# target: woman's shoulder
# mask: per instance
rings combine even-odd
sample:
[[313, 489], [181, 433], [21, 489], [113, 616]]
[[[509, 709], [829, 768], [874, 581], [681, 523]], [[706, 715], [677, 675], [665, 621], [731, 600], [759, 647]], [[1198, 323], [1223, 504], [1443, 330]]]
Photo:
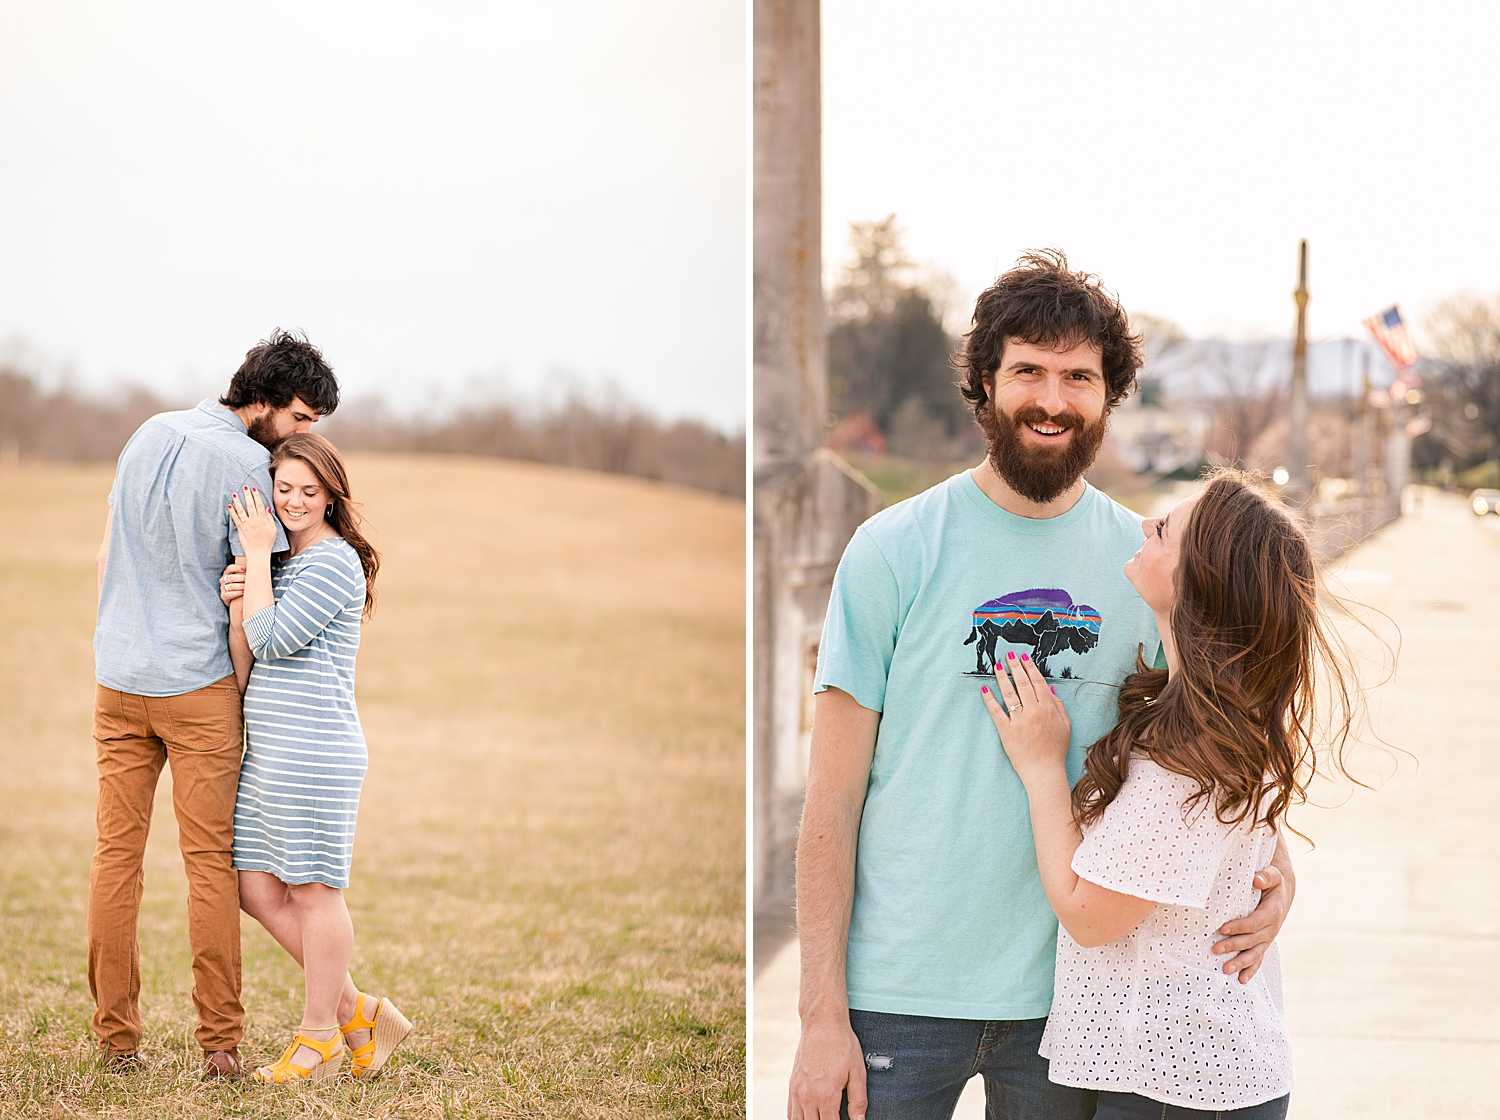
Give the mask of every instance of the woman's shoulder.
[[1207, 808], [1207, 816], [1213, 816], [1214, 801], [1212, 795], [1202, 797], [1202, 787], [1198, 779], [1168, 768], [1144, 751], [1132, 751], [1126, 779], [1109, 808], [1119, 807], [1116, 814], [1130, 816], [1146, 814], [1167, 817], [1193, 818], [1194, 824]]
[[298, 555], [298, 559], [318, 557], [326, 559], [332, 557], [351, 560], [357, 564], [358, 556], [354, 549], [342, 536], [334, 534], [309, 546]]
[[329, 552], [338, 554], [358, 564], [358, 555], [352, 545], [342, 536], [335, 534], [318, 543], [315, 547], [325, 547]]
[[1167, 768], [1146, 752], [1137, 750], [1131, 752], [1125, 784], [1143, 792], [1148, 791], [1174, 794], [1181, 793], [1189, 797], [1200, 788], [1196, 779]]
[[348, 581], [364, 582], [363, 568], [357, 552], [342, 536], [334, 535], [310, 546], [293, 558], [300, 563], [303, 570], [317, 568], [325, 575], [340, 575]]
[[1115, 801], [1121, 803], [1121, 813], [1131, 816], [1151, 816], [1162, 821], [1173, 819], [1190, 831], [1228, 834], [1234, 831], [1252, 831], [1256, 823], [1248, 817], [1226, 821], [1219, 818], [1216, 790], [1209, 790], [1206, 795], [1199, 779], [1168, 768], [1144, 752], [1132, 752], [1128, 774]]

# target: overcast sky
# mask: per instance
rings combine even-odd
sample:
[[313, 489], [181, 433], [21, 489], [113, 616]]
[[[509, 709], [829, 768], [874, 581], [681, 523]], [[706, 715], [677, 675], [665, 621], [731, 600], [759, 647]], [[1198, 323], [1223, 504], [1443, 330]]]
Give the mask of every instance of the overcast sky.
[[1195, 336], [1287, 336], [1293, 329], [1297, 240], [1310, 239], [1310, 334], [1322, 338], [1361, 333], [1360, 320], [1397, 301], [1410, 318], [1456, 290], [1500, 290], [1500, 65], [1500, 5], [1467, 3], [1135, 3], [1008, 4], [935, 0], [919, 5], [889, 0], [824, 0], [824, 259], [831, 279], [846, 255], [848, 221], [897, 214], [913, 257], [955, 275], [965, 325], [976, 294], [1028, 247], [1061, 246], [1074, 265], [1100, 274], [1131, 309], [1171, 318]]
[[381, 391], [408, 408], [460, 396], [476, 377], [491, 391], [502, 376], [516, 393], [543, 392], [564, 370], [594, 385], [609, 380], [662, 415], [702, 417], [725, 429], [743, 426], [745, 411], [745, 10], [742, 0], [571, 0], [570, 4], [315, 2], [242, 5], [84, 0], [0, 0], [0, 342], [51, 377], [67, 367], [84, 387], [128, 380], [180, 397], [220, 391], [248, 348], [275, 327], [303, 327], [331, 360], [350, 397]]

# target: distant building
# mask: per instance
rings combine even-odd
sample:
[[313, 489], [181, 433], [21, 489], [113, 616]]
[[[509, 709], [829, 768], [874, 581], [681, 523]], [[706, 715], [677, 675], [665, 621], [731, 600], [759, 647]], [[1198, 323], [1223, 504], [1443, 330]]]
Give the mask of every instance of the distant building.
[[877, 459], [885, 454], [887, 447], [886, 438], [868, 411], [859, 411], [841, 419], [829, 436], [827, 444], [830, 449], [842, 454], [857, 454]]
[[1149, 394], [1136, 394], [1126, 399], [1111, 414], [1108, 438], [1120, 459], [1138, 474], [1163, 477], [1181, 470], [1195, 470], [1204, 459], [1204, 440], [1212, 424], [1212, 416], [1208, 411], [1194, 407], [1167, 408], [1153, 402]]

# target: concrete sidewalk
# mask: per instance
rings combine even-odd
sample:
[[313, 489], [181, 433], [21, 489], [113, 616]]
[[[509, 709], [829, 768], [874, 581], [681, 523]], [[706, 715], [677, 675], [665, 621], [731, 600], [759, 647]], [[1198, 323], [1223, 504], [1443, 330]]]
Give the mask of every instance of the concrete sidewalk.
[[[1406, 515], [1355, 550], [1330, 573], [1330, 587], [1389, 616], [1367, 618], [1384, 635], [1399, 627], [1400, 655], [1396, 676], [1372, 695], [1374, 729], [1396, 750], [1359, 746], [1350, 754], [1356, 771], [1377, 789], [1321, 788], [1291, 822], [1317, 844], [1315, 850], [1289, 836], [1299, 880], [1296, 904], [1280, 938], [1297, 1076], [1290, 1116], [1296, 1120], [1451, 1120], [1458, 1117], [1500, 1117], [1500, 654], [1500, 517], [1475, 518], [1463, 499], [1431, 490], [1409, 490]], [[786, 1085], [796, 1044], [797, 953], [793, 940], [760, 967], [753, 986], [753, 1117], [774, 1120], [785, 1115]], [[1341, 623], [1371, 685], [1379, 680], [1379, 643], [1347, 619]], [[984, 1100], [977, 1081], [970, 1084], [955, 1116], [982, 1120]]]

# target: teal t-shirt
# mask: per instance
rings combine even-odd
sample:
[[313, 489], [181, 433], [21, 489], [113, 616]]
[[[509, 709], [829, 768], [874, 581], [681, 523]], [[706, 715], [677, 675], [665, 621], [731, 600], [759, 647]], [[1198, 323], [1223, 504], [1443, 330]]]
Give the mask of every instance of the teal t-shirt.
[[1135, 666], [1138, 649], [1151, 661], [1159, 649], [1154, 617], [1120, 570], [1142, 543], [1141, 519], [1091, 486], [1067, 513], [1042, 521], [1012, 515], [992, 503], [966, 472], [872, 517], [856, 531], [838, 566], [821, 643], [814, 689], [840, 688], [865, 707], [882, 713], [859, 835], [847, 970], [850, 1007], [867, 1011], [968, 1019], [1020, 1019], [1047, 1016], [1051, 1006], [1057, 923], [1039, 880], [1025, 791], [1006, 758], [980, 694], [995, 661], [1011, 651], [1031, 655], [1065, 703], [1073, 727], [1067, 769], [1076, 782], [1086, 749], [1115, 724], [1118, 687]]

